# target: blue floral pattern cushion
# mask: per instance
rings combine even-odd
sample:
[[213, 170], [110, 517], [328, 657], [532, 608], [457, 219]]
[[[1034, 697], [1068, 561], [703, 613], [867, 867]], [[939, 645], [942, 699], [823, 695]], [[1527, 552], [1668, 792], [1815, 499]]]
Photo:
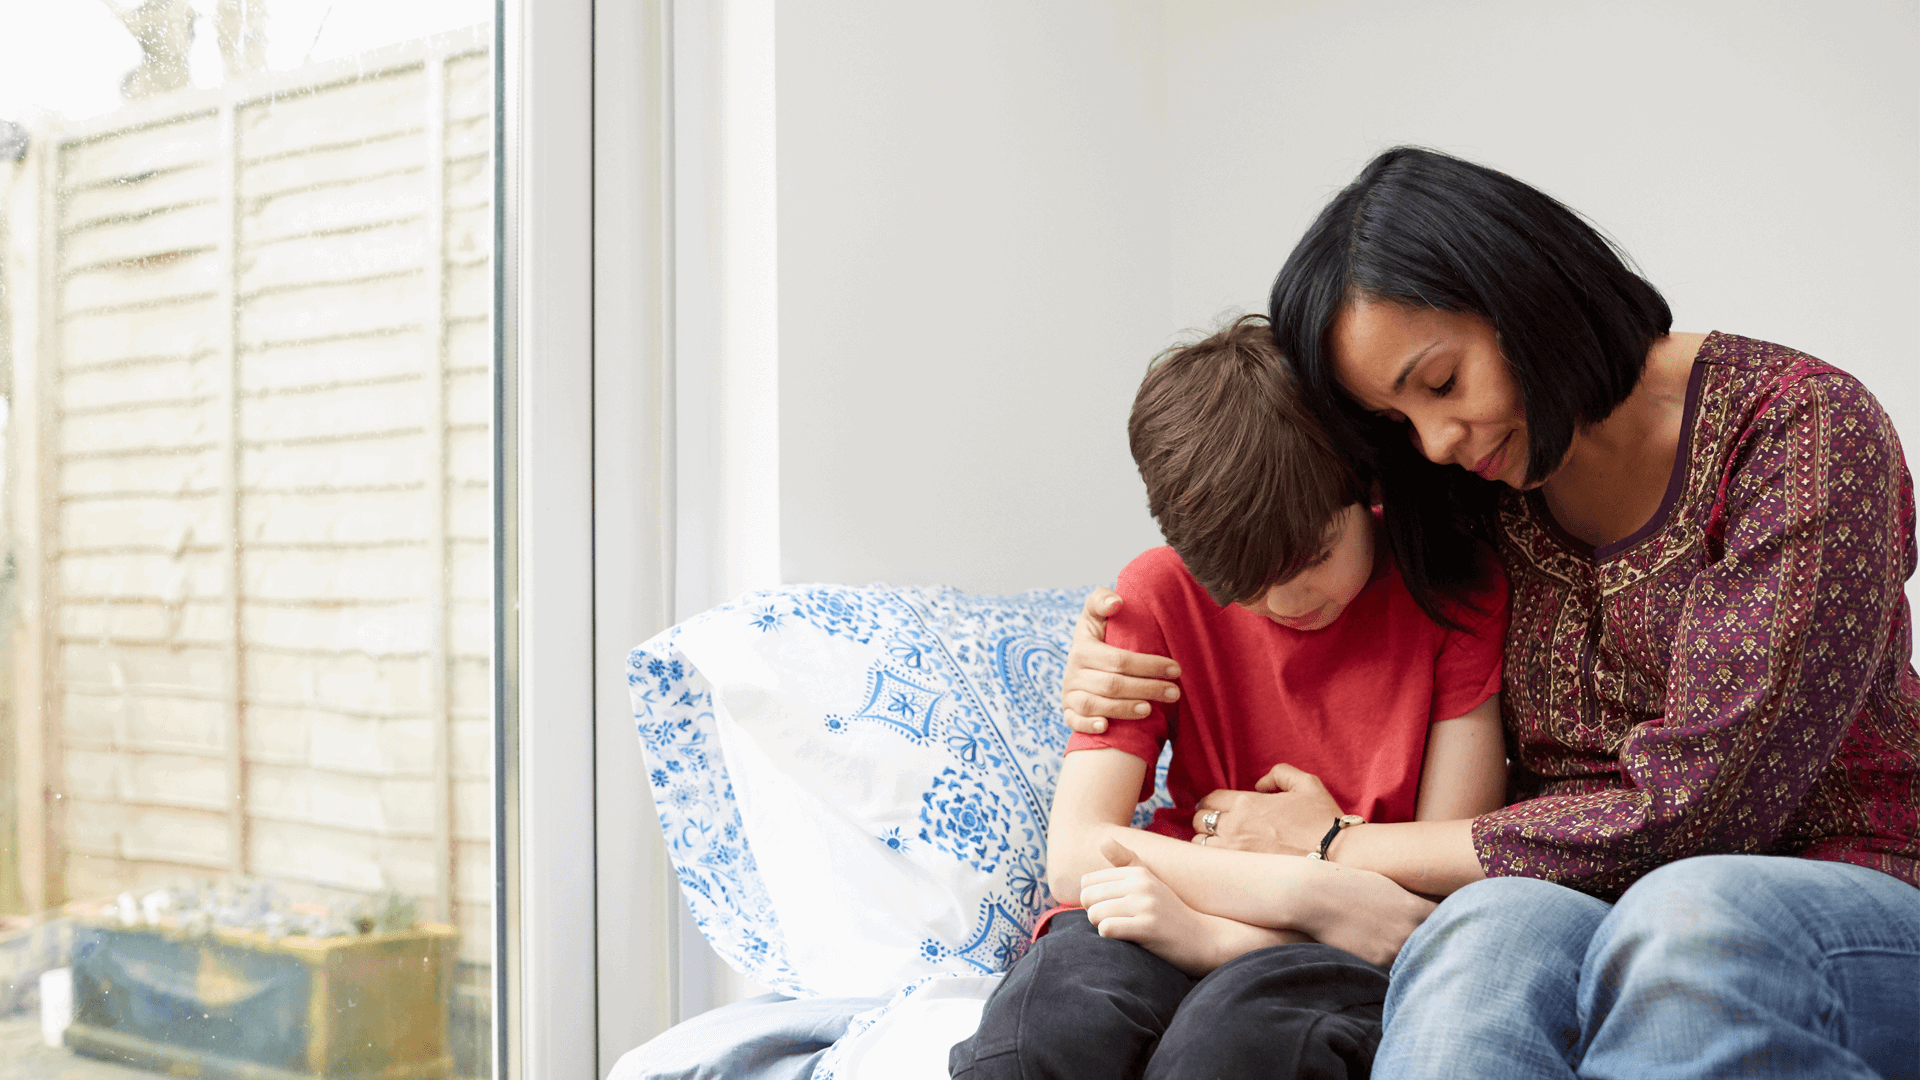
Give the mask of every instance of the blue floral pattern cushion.
[[[976, 596], [945, 588], [804, 586], [748, 595], [669, 630], [633, 651], [627, 671], [655, 804], [682, 889], [697, 922], [719, 954], [754, 981], [787, 993], [885, 996], [928, 976], [997, 973], [1024, 952], [1036, 915], [1051, 904], [1044, 875], [1044, 843], [1051, 797], [1068, 733], [1058, 716], [1057, 692], [1073, 623], [1086, 590], [1041, 590], [1014, 596]], [[1135, 821], [1165, 800], [1163, 789]]]

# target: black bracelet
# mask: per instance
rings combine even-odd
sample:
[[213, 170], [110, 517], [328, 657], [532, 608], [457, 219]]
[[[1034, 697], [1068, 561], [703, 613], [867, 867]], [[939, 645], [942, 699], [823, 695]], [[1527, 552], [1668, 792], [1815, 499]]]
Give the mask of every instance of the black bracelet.
[[1345, 814], [1336, 817], [1331, 827], [1322, 840], [1317, 851], [1310, 853], [1308, 857], [1329, 862], [1328, 853], [1332, 842], [1343, 829], [1360, 824], [1365, 823], [1365, 819], [1357, 815]]
[[1333, 824], [1320, 843], [1318, 850], [1311, 854], [1311, 858], [1326, 860], [1328, 851], [1332, 842], [1342, 829], [1342, 823], [1336, 818]]

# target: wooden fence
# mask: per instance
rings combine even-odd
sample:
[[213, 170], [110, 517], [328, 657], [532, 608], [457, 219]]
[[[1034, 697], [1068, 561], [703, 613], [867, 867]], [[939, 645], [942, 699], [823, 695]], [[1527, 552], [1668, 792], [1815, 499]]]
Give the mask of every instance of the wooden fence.
[[423, 916], [457, 924], [467, 959], [484, 960], [491, 951], [490, 503], [492, 88], [488, 35], [478, 29], [252, 82], [145, 102], [91, 122], [36, 132], [11, 200], [10, 247], [36, 265], [5, 282], [14, 372], [7, 466], [9, 525], [19, 580], [13, 642], [21, 881], [32, 906], [241, 872], [338, 898], [392, 889], [420, 898]]

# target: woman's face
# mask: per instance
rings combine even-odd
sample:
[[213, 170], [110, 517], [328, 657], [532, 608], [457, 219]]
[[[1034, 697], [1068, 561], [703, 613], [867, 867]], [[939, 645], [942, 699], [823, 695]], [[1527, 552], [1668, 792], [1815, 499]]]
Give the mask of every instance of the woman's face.
[[1369, 411], [1408, 425], [1410, 438], [1421, 453], [1435, 463], [1457, 465], [1486, 479], [1523, 489], [1528, 470], [1528, 430], [1521, 392], [1508, 367], [1491, 323], [1481, 316], [1363, 298], [1347, 305], [1334, 320], [1330, 335], [1337, 377], [1347, 393]]

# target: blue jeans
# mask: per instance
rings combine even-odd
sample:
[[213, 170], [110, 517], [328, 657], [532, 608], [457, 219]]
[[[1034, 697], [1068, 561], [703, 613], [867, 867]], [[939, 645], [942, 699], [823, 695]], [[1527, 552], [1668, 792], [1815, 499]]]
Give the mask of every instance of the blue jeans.
[[1408, 941], [1393, 970], [1374, 1076], [1396, 1078], [1582, 1078], [1632, 1080], [1708, 1077], [1920, 1078], [1920, 889], [1870, 869], [1832, 862], [1765, 856], [1700, 856], [1649, 872], [1613, 906], [1556, 884], [1525, 878], [1495, 878], [1472, 884], [1447, 899]]

